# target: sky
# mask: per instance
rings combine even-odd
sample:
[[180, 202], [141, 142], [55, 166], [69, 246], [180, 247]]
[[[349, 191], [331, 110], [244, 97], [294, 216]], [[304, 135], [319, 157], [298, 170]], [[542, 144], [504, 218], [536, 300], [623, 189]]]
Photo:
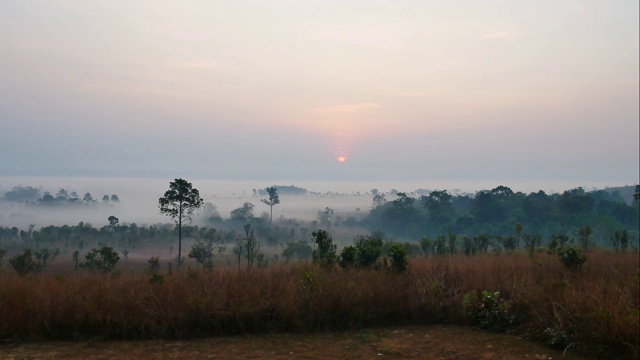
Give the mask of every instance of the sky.
[[443, 1], [271, 0], [169, 1], [3, 0], [0, 15], [0, 176], [192, 177], [229, 180], [274, 179], [345, 181], [496, 181], [496, 185], [513, 181], [540, 182], [560, 180], [633, 184], [639, 180], [639, 4], [637, 0]]

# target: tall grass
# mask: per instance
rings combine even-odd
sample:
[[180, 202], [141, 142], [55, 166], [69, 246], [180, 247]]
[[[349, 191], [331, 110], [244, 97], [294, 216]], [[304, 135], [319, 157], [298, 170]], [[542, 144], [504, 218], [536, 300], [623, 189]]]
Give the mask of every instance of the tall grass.
[[0, 274], [0, 338], [13, 340], [80, 339], [95, 337], [122, 339], [167, 338], [274, 332], [295, 332], [346, 329], [374, 326], [445, 323], [462, 325], [474, 323], [462, 306], [464, 295], [472, 291], [498, 291], [509, 302], [516, 322], [508, 330], [545, 342], [637, 357], [639, 353], [639, 255], [603, 252], [589, 253], [589, 260], [580, 272], [570, 272], [554, 256], [541, 254], [534, 261], [521, 254], [509, 255], [459, 256], [412, 260], [408, 273], [400, 274], [371, 270], [324, 269], [307, 263], [273, 266], [248, 272], [220, 268], [211, 273], [187, 270], [164, 276], [163, 283], [149, 283], [150, 276], [142, 273], [116, 276], [82, 273], [60, 276], [45, 274], [23, 277], [8, 273]]

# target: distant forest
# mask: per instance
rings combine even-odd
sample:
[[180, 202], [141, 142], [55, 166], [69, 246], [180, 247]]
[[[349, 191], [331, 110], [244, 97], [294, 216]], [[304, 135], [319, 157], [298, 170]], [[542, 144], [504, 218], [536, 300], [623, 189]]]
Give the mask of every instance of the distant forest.
[[[95, 199], [91, 193], [86, 193], [81, 197], [74, 191], [69, 192], [63, 188], [59, 189], [55, 196], [46, 190], [43, 194], [40, 189], [30, 186], [17, 186], [12, 188], [12, 190], [5, 193], [3, 197], [4, 201], [19, 202], [28, 202], [36, 204], [48, 205], [83, 204], [90, 204], [97, 203], [99, 199]], [[105, 194], [100, 201], [103, 202], [120, 202], [119, 196], [115, 194], [109, 195]]]
[[[509, 187], [499, 186], [490, 190], [482, 190], [473, 195], [453, 195], [446, 191], [433, 191], [418, 198], [399, 192], [395, 200], [387, 201], [385, 194], [378, 193], [373, 196], [373, 207], [368, 217], [362, 220], [363, 224], [372, 229], [385, 231], [388, 235], [408, 238], [437, 237], [451, 233], [472, 236], [487, 234], [497, 238], [517, 235], [516, 231], [528, 234], [535, 233], [545, 240], [561, 234], [577, 238], [580, 229], [587, 226], [592, 230], [591, 239], [599, 246], [611, 246], [611, 238], [616, 232], [627, 231], [633, 244], [637, 244], [640, 225], [639, 196], [640, 186], [630, 187], [631, 192], [624, 188], [612, 191], [600, 190], [588, 192], [581, 188], [577, 188], [558, 194], [548, 194], [542, 191], [525, 194], [521, 192], [513, 192]], [[630, 194], [629, 199], [622, 198], [621, 192]]]
[[[640, 186], [591, 191], [577, 188], [558, 193], [548, 194], [543, 191], [529, 193], [515, 192], [508, 187], [499, 186], [490, 190], [483, 190], [473, 194], [452, 194], [445, 190], [430, 191], [422, 189], [412, 193], [392, 191], [385, 194], [374, 189], [369, 194], [353, 196], [372, 196], [372, 205], [369, 212], [360, 212], [355, 216], [335, 213], [328, 206], [318, 212], [316, 221], [307, 222], [296, 219], [275, 219], [272, 225], [266, 216], [254, 216], [254, 206], [250, 201], [230, 212], [230, 218], [223, 218], [212, 203], [207, 203], [200, 212], [199, 221], [209, 226], [227, 231], [226, 240], [231, 241], [244, 224], [251, 224], [256, 230], [256, 234], [264, 237], [268, 245], [286, 245], [292, 242], [308, 242], [310, 233], [315, 229], [333, 230], [340, 228], [364, 229], [389, 239], [397, 239], [416, 244], [422, 241], [433, 242], [433, 249], [446, 241], [458, 242], [461, 251], [464, 244], [472, 242], [478, 247], [497, 249], [521, 248], [520, 243], [524, 238], [533, 239], [537, 246], [547, 246], [555, 240], [577, 243], [586, 232], [589, 243], [582, 246], [617, 247], [621, 239], [632, 248], [638, 248], [640, 230]], [[116, 224], [97, 229], [86, 223], [78, 226], [48, 227], [38, 232], [32, 228], [22, 234], [15, 228], [0, 228], [0, 239], [38, 238], [61, 239], [60, 234], [82, 234], [101, 242], [104, 233], [110, 240], [116, 232], [120, 247], [133, 244], [149, 235], [145, 226]], [[75, 193], [60, 189], [55, 196], [32, 187], [19, 186], [4, 194], [3, 201], [19, 201], [39, 205], [88, 204], [120, 201], [118, 195], [104, 195], [100, 201], [88, 193], [81, 197]], [[293, 186], [276, 186], [281, 195], [315, 196], [320, 194]], [[158, 225], [148, 227], [150, 234], [169, 236], [173, 229]], [[265, 196], [266, 190], [254, 190], [254, 196]], [[318, 196], [318, 208], [322, 209], [322, 198]], [[279, 206], [287, 207], [286, 197]], [[196, 233], [202, 230], [196, 227], [192, 231]]]

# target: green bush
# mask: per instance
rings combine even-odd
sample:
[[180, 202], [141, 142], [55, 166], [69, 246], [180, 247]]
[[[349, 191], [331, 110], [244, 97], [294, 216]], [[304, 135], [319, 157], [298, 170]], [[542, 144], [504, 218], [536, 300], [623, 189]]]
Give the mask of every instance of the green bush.
[[313, 250], [312, 257], [314, 263], [323, 265], [327, 267], [333, 267], [338, 258], [336, 251], [337, 247], [333, 242], [331, 235], [325, 230], [318, 230], [311, 233], [317, 246], [317, 249]]
[[31, 249], [24, 249], [23, 254], [17, 254], [13, 256], [9, 259], [9, 262], [12, 267], [19, 275], [23, 276], [28, 274], [34, 272], [38, 271], [38, 267], [36, 261], [34, 257]]
[[342, 268], [346, 269], [355, 267], [357, 258], [357, 249], [353, 246], [347, 246], [345, 247], [344, 247], [340, 255], [340, 261], [339, 263]]
[[360, 267], [365, 268], [373, 266], [377, 263], [378, 259], [382, 253], [383, 241], [384, 234], [376, 232], [366, 236], [358, 236], [355, 241], [355, 245], [357, 252], [357, 262]]
[[407, 252], [403, 244], [395, 243], [390, 246], [388, 250], [388, 254], [391, 260], [391, 267], [394, 272], [399, 273], [406, 272], [408, 263], [407, 256]]
[[88, 269], [94, 271], [98, 271], [103, 273], [107, 273], [112, 271], [115, 267], [119, 259], [118, 253], [114, 251], [112, 247], [106, 247], [106, 246], [99, 249], [95, 248], [85, 255], [85, 261], [80, 266]]
[[568, 269], [575, 272], [580, 270], [587, 259], [587, 256], [583, 254], [581, 250], [575, 247], [571, 246], [564, 249], [560, 249], [558, 252], [559, 259]]
[[515, 317], [512, 313], [510, 303], [500, 296], [500, 292], [492, 292], [485, 290], [482, 293], [482, 297], [478, 298], [478, 293], [474, 290], [464, 295], [463, 301], [463, 307], [469, 316], [479, 323], [482, 328], [499, 330], [511, 327], [514, 323]]

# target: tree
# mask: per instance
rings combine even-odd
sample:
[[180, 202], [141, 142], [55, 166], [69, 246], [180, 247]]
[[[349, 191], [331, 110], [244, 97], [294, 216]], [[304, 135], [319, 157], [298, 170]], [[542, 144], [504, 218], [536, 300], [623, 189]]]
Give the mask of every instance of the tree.
[[399, 243], [393, 243], [388, 250], [388, 254], [391, 260], [391, 267], [394, 272], [399, 273], [406, 272], [408, 263], [407, 256], [407, 252], [403, 245]]
[[239, 221], [246, 222], [250, 221], [254, 216], [253, 212], [254, 206], [253, 204], [249, 202], [245, 202], [242, 207], [236, 209], [232, 211], [231, 210], [230, 216], [231, 214], [231, 219]]
[[188, 255], [189, 258], [195, 258], [197, 262], [203, 266], [203, 270], [213, 270], [213, 256], [215, 252], [222, 253], [225, 248], [224, 241], [221, 236], [217, 233], [216, 229], [211, 228], [204, 234], [203, 238], [198, 238], [191, 247], [191, 250]]
[[110, 198], [109, 199], [109, 195], [104, 195], [102, 198], [102, 202], [104, 203], [108, 203]]
[[579, 229], [579, 240], [581, 247], [583, 251], [587, 252], [589, 248], [590, 235], [592, 234], [592, 230], [588, 225]]
[[22, 276], [29, 274], [29, 273], [37, 271], [37, 264], [33, 256], [32, 249], [24, 249], [23, 254], [17, 254], [10, 258], [9, 261], [10, 264], [17, 273]]
[[109, 225], [112, 231], [115, 230], [116, 227], [119, 223], [119, 219], [116, 217], [112, 215], [108, 217]]
[[89, 269], [87, 270], [98, 271], [103, 273], [107, 273], [113, 270], [119, 260], [119, 254], [110, 247], [105, 246], [100, 249], [95, 248], [85, 255], [85, 261], [79, 266]]
[[261, 203], [262, 202], [270, 206], [270, 221], [272, 224], [272, 218], [273, 212], [272, 210], [274, 205], [276, 205], [280, 203], [279, 197], [277, 193], [277, 189], [274, 185], [273, 187], [267, 187], [266, 190], [269, 196], [269, 199], [261, 199]]
[[540, 234], [538, 233], [534, 233], [532, 234], [528, 233], [523, 235], [523, 238], [525, 245], [529, 252], [529, 256], [533, 257], [535, 250], [535, 248], [540, 246], [541, 244], [542, 238]]
[[337, 246], [333, 242], [331, 235], [327, 231], [319, 229], [313, 232], [312, 235], [317, 246], [317, 248], [312, 252], [313, 263], [320, 264], [329, 268], [332, 268], [338, 259], [337, 252], [336, 254]]
[[374, 266], [382, 253], [384, 234], [380, 232], [373, 232], [372, 234], [365, 236], [356, 236], [355, 243], [357, 258], [357, 265], [363, 268]]
[[95, 200], [90, 193], [85, 193], [84, 198], [83, 196], [83, 201], [87, 203], [94, 203], [95, 201]]
[[454, 218], [454, 212], [452, 204], [452, 196], [445, 190], [442, 191], [433, 191], [427, 196], [423, 196], [422, 200], [423, 202], [423, 207], [428, 210], [430, 223], [435, 227], [448, 223]]
[[519, 223], [518, 222], [515, 226], [516, 237], [517, 247], [518, 251], [520, 248], [520, 241], [523, 229], [523, 225]]
[[250, 271], [253, 264], [256, 259], [260, 253], [260, 246], [255, 239], [254, 232], [250, 224], [246, 224], [244, 227], [245, 233], [245, 238], [244, 242], [245, 250], [245, 256], [247, 260], [247, 270]]
[[[378, 193], [376, 189], [376, 192], [373, 197], [372, 209], [373, 208], [374, 209], [378, 207], [383, 206], [387, 201], [385, 195], [382, 193]], [[372, 192], [373, 194], [373, 189]]]
[[191, 221], [193, 213], [203, 205], [203, 199], [201, 198], [197, 189], [193, 188], [191, 183], [183, 179], [175, 179], [175, 181], [171, 182], [169, 190], [166, 191], [163, 197], [159, 198], [159, 203], [160, 213], [169, 216], [174, 219], [178, 227], [179, 246], [178, 249], [178, 267], [180, 267], [182, 262], [181, 253], [182, 231], [182, 224], [186, 221]]
[[334, 212], [334, 210], [326, 206], [324, 211], [319, 211], [318, 214], [318, 219], [321, 225], [325, 226], [327, 228], [331, 226], [331, 222]]

